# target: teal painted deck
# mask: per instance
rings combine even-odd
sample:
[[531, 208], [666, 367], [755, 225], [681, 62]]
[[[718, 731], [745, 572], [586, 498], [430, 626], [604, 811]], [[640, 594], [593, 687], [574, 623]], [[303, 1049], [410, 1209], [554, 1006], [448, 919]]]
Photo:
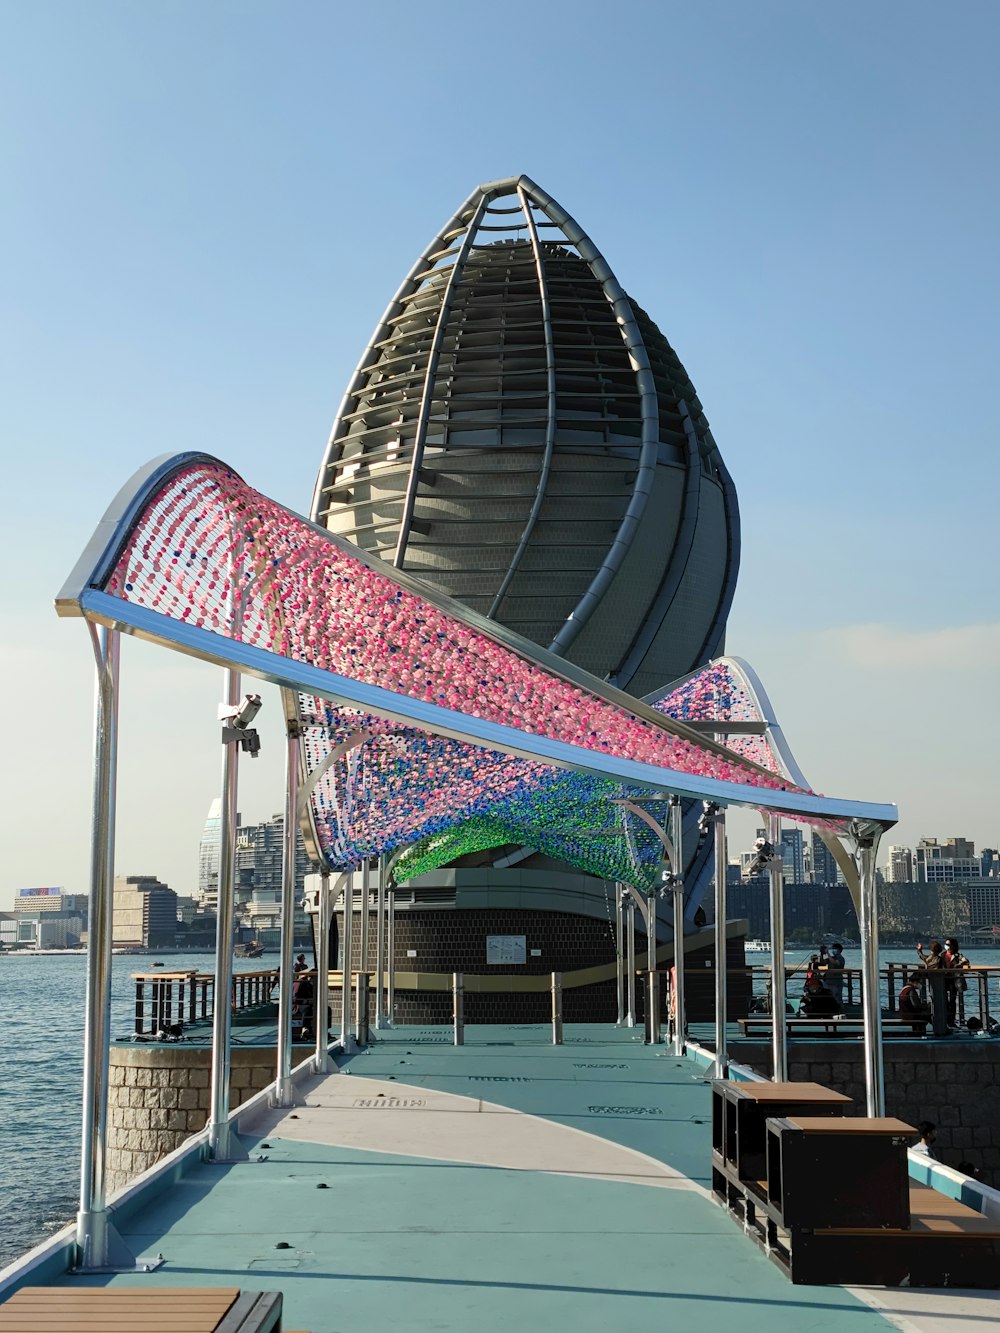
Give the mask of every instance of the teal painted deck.
[[[890, 1327], [884, 1317], [841, 1288], [793, 1287], [710, 1199], [691, 1189], [496, 1167], [272, 1137], [248, 1143], [268, 1160], [223, 1167], [201, 1166], [133, 1219], [123, 1232], [136, 1254], [164, 1253], [167, 1264], [154, 1274], [64, 1279], [95, 1285], [232, 1285], [285, 1292], [285, 1327], [331, 1333], [395, 1326], [420, 1333], [499, 1329], [662, 1330], [666, 1320], [674, 1327], [738, 1328], [753, 1333], [865, 1333]], [[404, 1029], [382, 1034], [376, 1046], [344, 1063], [350, 1074], [334, 1076], [337, 1093], [364, 1099], [366, 1079], [378, 1079], [493, 1102], [639, 1151], [706, 1185], [710, 1160], [710, 1090], [693, 1064], [642, 1045], [640, 1035], [611, 1028], [569, 1026], [563, 1047], [550, 1046], [548, 1028], [467, 1028], [467, 1046], [453, 1048], [448, 1029]], [[588, 1139], [577, 1141], [581, 1171], [587, 1169]]]

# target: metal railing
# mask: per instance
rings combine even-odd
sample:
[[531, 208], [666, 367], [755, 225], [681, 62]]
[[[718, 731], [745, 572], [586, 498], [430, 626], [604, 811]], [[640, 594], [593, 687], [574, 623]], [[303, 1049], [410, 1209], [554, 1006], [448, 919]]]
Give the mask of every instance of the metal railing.
[[[955, 1009], [958, 1024], [965, 1024], [971, 1016], [978, 1018], [983, 1030], [988, 1032], [994, 1015], [1000, 1015], [1000, 965], [980, 965], [958, 971], [945, 973], [946, 983], [954, 987]], [[892, 1015], [898, 1014], [898, 998], [909, 976], [915, 975], [921, 998], [929, 1006], [930, 997], [927, 973], [916, 964], [891, 963], [880, 967], [880, 998], [882, 1010]], [[750, 984], [749, 1015], [771, 1013], [771, 965], [751, 965], [744, 968], [728, 968], [730, 978], [747, 977]], [[842, 980], [842, 1007], [848, 1013], [860, 1008], [862, 1001], [862, 970], [857, 968], [845, 968], [838, 973]], [[795, 1008], [802, 997], [807, 965], [785, 967], [785, 1003]], [[825, 981], [826, 973], [821, 970], [820, 977]]]
[[[135, 1013], [134, 1031], [137, 1036], [152, 1035], [211, 1021], [214, 1013], [215, 989], [215, 975], [191, 970], [131, 974], [135, 985]], [[233, 976], [231, 987], [231, 1012], [236, 1015], [268, 1004], [279, 977], [277, 968], [239, 973]]]

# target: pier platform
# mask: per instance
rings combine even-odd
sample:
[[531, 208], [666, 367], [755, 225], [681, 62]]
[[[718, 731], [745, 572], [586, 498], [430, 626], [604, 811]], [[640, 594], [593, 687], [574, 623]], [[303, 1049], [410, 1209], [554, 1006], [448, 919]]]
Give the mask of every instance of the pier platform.
[[421, 1333], [518, 1328], [604, 1333], [611, 1327], [737, 1329], [745, 1333], [872, 1333], [895, 1326], [916, 1333], [948, 1333], [988, 1326], [1000, 1319], [999, 1293], [793, 1286], [710, 1198], [710, 1088], [697, 1064], [642, 1042], [638, 1031], [567, 1024], [563, 1046], [552, 1046], [548, 1026], [466, 1027], [466, 1045], [453, 1047], [450, 1028], [405, 1028], [379, 1033], [375, 1045], [344, 1060], [337, 1073], [302, 1082], [303, 1104], [289, 1110], [259, 1110], [240, 1127], [250, 1160], [234, 1165], [198, 1165], [122, 1225], [123, 1236], [137, 1255], [163, 1254], [166, 1263], [156, 1273], [64, 1278], [66, 1284], [251, 1288], [284, 1292], [284, 1327], [328, 1333], [395, 1327]]

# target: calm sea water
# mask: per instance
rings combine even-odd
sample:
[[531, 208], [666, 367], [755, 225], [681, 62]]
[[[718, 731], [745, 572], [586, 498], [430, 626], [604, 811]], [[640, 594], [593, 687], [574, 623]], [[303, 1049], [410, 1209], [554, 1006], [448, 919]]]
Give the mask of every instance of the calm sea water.
[[[86, 956], [4, 954], [0, 959], [0, 1101], [5, 1152], [0, 1153], [0, 1266], [5, 1265], [73, 1218], [78, 1206], [82, 1092], [83, 1023], [86, 971]], [[130, 974], [150, 970], [154, 957], [122, 955], [112, 959], [112, 1036], [130, 1036], [134, 1021], [134, 986]], [[214, 969], [214, 955], [163, 955], [168, 968]], [[234, 960], [234, 971], [276, 966], [277, 953], [256, 960]]]
[[[85, 957], [7, 955], [0, 958], [0, 1076], [6, 1151], [0, 1154], [0, 1267], [74, 1218], [78, 1202], [84, 996], [86, 964]], [[151, 959], [131, 955], [114, 958], [112, 985], [112, 1036], [128, 1036], [132, 1031], [134, 995], [131, 973], [150, 969]], [[194, 967], [207, 972], [213, 968], [211, 955], [165, 955], [169, 968]], [[1000, 949], [969, 952], [971, 962], [1000, 966]], [[906, 949], [882, 949], [880, 962], [917, 962]], [[791, 949], [785, 954], [788, 965], [806, 964], [812, 949]], [[860, 967], [860, 950], [844, 951], [848, 966]], [[235, 959], [234, 970], [252, 970], [262, 963]], [[747, 955], [748, 964], [768, 964], [768, 954]], [[267, 955], [262, 965], [273, 966], [276, 956]], [[792, 997], [797, 987], [790, 980], [787, 994]], [[1000, 998], [994, 989], [990, 1004]]]

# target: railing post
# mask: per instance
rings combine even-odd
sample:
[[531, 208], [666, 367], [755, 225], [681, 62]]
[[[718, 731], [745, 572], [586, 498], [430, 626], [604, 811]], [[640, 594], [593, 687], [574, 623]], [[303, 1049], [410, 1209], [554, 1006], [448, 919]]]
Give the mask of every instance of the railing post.
[[551, 976], [552, 1041], [552, 1045], [563, 1045], [562, 980], [562, 974], [554, 971]]
[[453, 975], [453, 1045], [458, 1046], [464, 1045], [464, 981], [463, 974], [456, 972]]
[[188, 1003], [189, 1023], [194, 1024], [197, 1019], [197, 972], [190, 974], [189, 981], [189, 999]]
[[296, 721], [287, 721], [285, 777], [286, 781], [282, 854], [281, 943], [279, 981], [279, 1002], [276, 1081], [270, 1104], [276, 1107], [292, 1107], [297, 1101], [291, 1075], [292, 1053], [292, 992], [294, 976], [294, 926], [298, 821], [299, 729]]
[[877, 892], [875, 878], [875, 862], [880, 834], [880, 830], [864, 829], [853, 826], [851, 833], [852, 849], [859, 879], [859, 923], [861, 932], [863, 984], [864, 1049], [866, 1073], [866, 1113], [868, 1117], [880, 1117], [885, 1114], [884, 1073], [879, 985]]
[[[366, 856], [362, 864], [361, 880], [362, 884], [362, 909], [360, 919], [360, 971], [367, 974], [370, 966], [368, 957], [369, 949], [369, 923], [370, 887], [370, 859]], [[360, 1014], [358, 1020], [360, 1026]]]
[[145, 1005], [144, 1004], [144, 981], [136, 978], [135, 1021], [134, 1030], [137, 1035], [142, 1035], [144, 1032]]
[[647, 1011], [645, 1028], [647, 1044], [656, 1044], [659, 1039], [659, 1011], [658, 1006], [654, 1009], [649, 1008], [656, 982], [657, 950], [657, 902], [655, 887], [647, 892], [647, 977], [646, 998]]

